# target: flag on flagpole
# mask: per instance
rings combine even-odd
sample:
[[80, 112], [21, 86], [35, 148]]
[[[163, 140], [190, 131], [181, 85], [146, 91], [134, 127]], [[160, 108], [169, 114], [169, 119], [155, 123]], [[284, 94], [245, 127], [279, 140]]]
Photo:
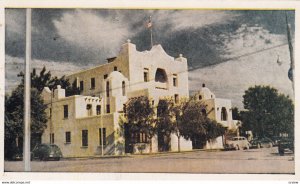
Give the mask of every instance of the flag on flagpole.
[[152, 23], [151, 16], [150, 16], [148, 21], [146, 25], [146, 26], [148, 29], [152, 28], [153, 24]]

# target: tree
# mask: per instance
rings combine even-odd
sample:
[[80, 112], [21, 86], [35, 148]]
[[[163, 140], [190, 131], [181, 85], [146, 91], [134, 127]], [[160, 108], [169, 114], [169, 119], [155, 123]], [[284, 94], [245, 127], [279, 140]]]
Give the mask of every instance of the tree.
[[[66, 90], [66, 96], [78, 95], [80, 92], [79, 88], [74, 84], [76, 84], [76, 80], [70, 85], [69, 79], [66, 79], [65, 76], [63, 76], [59, 78], [56, 76], [52, 77], [51, 73], [49, 70], [47, 73], [45, 65], [38, 75], [35, 68], [32, 70], [31, 75], [31, 86], [32, 88], [36, 88], [39, 92], [42, 92], [44, 88], [45, 87], [49, 87], [51, 90], [56, 89], [57, 85], [59, 85], [64, 89]], [[23, 71], [18, 74], [18, 76], [24, 77]], [[24, 84], [24, 78], [22, 78], [22, 80], [21, 84]]]
[[155, 113], [154, 108], [151, 103], [148, 97], [142, 96], [140, 97], [130, 99], [128, 103], [126, 104], [125, 113], [125, 119], [126, 117], [125, 123], [126, 123], [130, 133], [145, 133], [148, 138], [150, 141], [150, 152], [152, 152], [152, 139], [155, 134], [156, 134], [157, 130], [157, 121], [155, 117]]
[[277, 89], [273, 88], [269, 86], [254, 86], [245, 91], [245, 95], [243, 97], [244, 108], [247, 110], [242, 113], [242, 120], [245, 126], [252, 130], [256, 136], [278, 136], [282, 133], [287, 133], [291, 136], [294, 136], [294, 106], [292, 100], [287, 96], [278, 93]]
[[179, 153], [180, 151], [180, 137], [182, 136], [182, 132], [184, 132], [185, 124], [183, 117], [183, 113], [185, 110], [187, 106], [188, 99], [184, 98], [181, 98], [180, 101], [180, 103], [175, 104], [174, 108], [173, 106], [173, 111], [175, 115], [175, 121], [174, 128], [174, 132], [177, 137], [178, 141], [178, 146], [177, 144], [178, 150]]
[[[60, 78], [56, 77], [51, 77], [50, 71], [47, 72], [45, 67], [39, 72], [39, 76], [36, 72], [36, 69], [33, 69], [31, 76], [31, 141], [32, 147], [36, 144], [40, 142], [40, 138], [46, 126], [47, 119], [45, 111], [46, 107], [43, 102], [42, 98], [40, 95], [45, 86], [47, 86], [51, 89], [55, 89], [57, 85], [60, 85], [67, 90], [66, 91], [67, 95], [78, 94], [78, 89], [70, 85], [69, 81], [64, 76]], [[24, 90], [24, 74], [21, 72], [18, 76], [23, 77], [21, 83], [17, 87], [12, 93], [11, 96], [6, 96], [5, 99], [5, 157], [8, 158], [17, 152], [21, 152], [23, 148], [22, 144], [23, 134], [23, 118], [24, 100], [23, 96]]]
[[[22, 144], [24, 123], [23, 124], [24, 106], [24, 86], [21, 84], [13, 91], [11, 96], [5, 98], [5, 157], [10, 158], [17, 152], [22, 152], [23, 148]], [[46, 127], [47, 117], [45, 112], [46, 106], [43, 101], [37, 89], [31, 87], [31, 127], [32, 147], [34, 146], [40, 137]]]
[[[161, 141], [165, 144], [169, 144], [163, 141], [165, 140], [162, 138], [166, 137], [169, 138], [171, 134], [172, 133], [176, 131], [176, 116], [175, 105], [174, 100], [166, 98], [159, 100], [157, 107], [157, 130], [162, 140], [158, 140]], [[168, 148], [164, 148], [163, 150], [169, 150], [169, 146]]]
[[182, 111], [182, 115], [179, 117], [179, 121], [182, 123], [181, 128], [181, 133], [185, 139], [191, 139], [193, 142], [193, 147], [199, 148], [205, 146], [206, 142], [216, 138], [224, 134], [226, 130], [227, 129], [220, 124], [213, 120], [210, 120], [207, 116], [207, 115], [203, 113], [203, 109], [207, 107], [206, 106], [203, 102], [192, 99], [187, 102], [184, 102]]

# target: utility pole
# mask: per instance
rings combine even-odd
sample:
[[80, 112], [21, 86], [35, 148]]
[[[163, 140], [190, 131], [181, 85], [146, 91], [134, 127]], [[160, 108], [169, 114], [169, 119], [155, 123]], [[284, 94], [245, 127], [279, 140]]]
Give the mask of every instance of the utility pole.
[[294, 94], [295, 96], [295, 91], [294, 87], [295, 89], [294, 82], [295, 78], [294, 75], [295, 77], [294, 68], [295, 67], [294, 60], [294, 54], [292, 41], [290, 29], [290, 24], [288, 22], [287, 12], [285, 12], [286, 18], [287, 33], [288, 45], [289, 45], [290, 59], [291, 63], [290, 64], [290, 68], [288, 74], [290, 81], [291, 79], [292, 85], [292, 86]]
[[30, 112], [31, 114], [30, 106], [30, 102], [31, 82], [30, 70], [31, 54], [31, 8], [27, 8], [29, 9], [26, 9], [26, 48], [25, 71], [24, 92], [24, 138], [23, 151], [24, 169], [25, 171], [29, 171], [31, 170], [30, 163], [30, 138], [31, 134], [30, 127], [31, 121]]

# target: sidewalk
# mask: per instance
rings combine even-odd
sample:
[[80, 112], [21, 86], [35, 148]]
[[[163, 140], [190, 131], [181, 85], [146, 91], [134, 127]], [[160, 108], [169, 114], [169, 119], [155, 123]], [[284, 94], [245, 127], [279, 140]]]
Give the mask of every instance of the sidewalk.
[[136, 154], [132, 154], [128, 153], [123, 155], [99, 155], [84, 157], [65, 157], [61, 159], [63, 160], [78, 160], [97, 159], [103, 159], [122, 158], [137, 158], [146, 157], [163, 156], [177, 154], [185, 154], [195, 152], [213, 152], [224, 151], [224, 149], [192, 149], [194, 150], [183, 151], [177, 152], [179, 151], [162, 152], [146, 153]]

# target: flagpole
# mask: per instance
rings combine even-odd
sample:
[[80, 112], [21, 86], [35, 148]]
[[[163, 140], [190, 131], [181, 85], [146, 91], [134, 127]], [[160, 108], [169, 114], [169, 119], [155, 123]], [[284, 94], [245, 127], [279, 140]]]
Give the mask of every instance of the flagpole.
[[151, 45], [151, 49], [153, 46], [153, 40], [152, 27], [152, 18], [153, 17], [149, 16], [149, 23], [147, 24], [150, 24], [150, 33]]
[[153, 41], [152, 30], [152, 26], [150, 29], [151, 42], [151, 49], [153, 46]]
[[23, 149], [24, 169], [25, 171], [29, 171], [31, 170], [30, 163], [30, 134], [31, 136], [30, 127], [31, 118], [30, 115], [30, 90], [31, 86], [30, 75], [30, 71], [31, 51], [31, 8], [27, 8], [26, 11], [26, 48], [25, 71], [24, 92], [24, 142]]

